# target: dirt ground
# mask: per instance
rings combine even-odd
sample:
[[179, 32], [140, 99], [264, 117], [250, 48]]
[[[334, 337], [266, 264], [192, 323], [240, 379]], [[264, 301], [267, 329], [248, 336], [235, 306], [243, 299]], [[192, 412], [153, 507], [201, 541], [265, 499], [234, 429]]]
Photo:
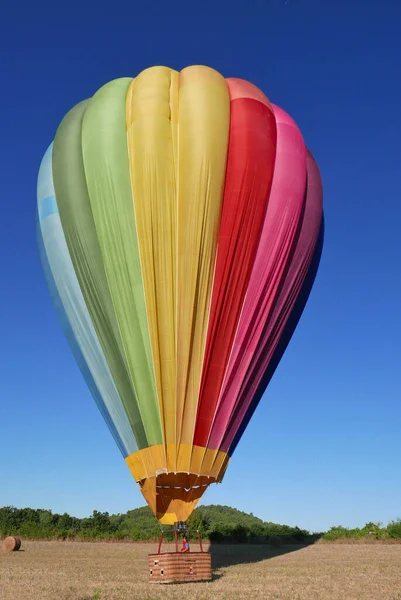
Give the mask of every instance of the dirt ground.
[[319, 543], [308, 547], [289, 546], [276, 549], [266, 546], [212, 546], [213, 581], [206, 583], [196, 583], [164, 586], [148, 583], [148, 567], [147, 554], [155, 551], [155, 544], [52, 542], [23, 542], [21, 551], [7, 554], [0, 551], [0, 600], [183, 600], [305, 600], [401, 600], [401, 545], [356, 545]]

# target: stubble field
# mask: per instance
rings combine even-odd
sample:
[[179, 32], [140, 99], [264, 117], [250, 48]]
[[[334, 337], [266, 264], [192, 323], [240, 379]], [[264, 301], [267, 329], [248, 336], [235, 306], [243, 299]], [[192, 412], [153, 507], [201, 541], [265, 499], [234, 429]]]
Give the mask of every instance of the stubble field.
[[328, 544], [320, 543], [307, 547], [285, 547], [277, 550], [267, 546], [216, 546], [212, 548], [213, 582], [162, 586], [148, 583], [148, 567], [147, 554], [155, 551], [155, 544], [52, 542], [23, 542], [22, 551], [8, 554], [0, 552], [0, 600], [183, 600], [319, 600], [401, 600], [401, 545], [371, 544]]

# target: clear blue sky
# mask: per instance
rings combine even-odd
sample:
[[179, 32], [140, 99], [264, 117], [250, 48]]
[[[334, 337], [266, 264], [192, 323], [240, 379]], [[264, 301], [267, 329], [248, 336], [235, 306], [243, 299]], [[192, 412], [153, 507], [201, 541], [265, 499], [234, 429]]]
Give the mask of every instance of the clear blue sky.
[[272, 521], [293, 524], [316, 530], [335, 524], [358, 526], [369, 520], [386, 521], [401, 515], [401, 295], [400, 272], [401, 246], [401, 110], [401, 4], [395, 1], [269, 0], [238, 2], [123, 2], [74, 2], [7, 2], [0, 15], [1, 94], [0, 99], [1, 294], [0, 299], [0, 505], [43, 507], [84, 517], [94, 509], [121, 513], [144, 502], [80, 375], [56, 318], [41, 270], [35, 240], [36, 177], [41, 158], [65, 113], [77, 102], [93, 94], [101, 85], [118, 76], [133, 76], [148, 65], [163, 64], [179, 69], [190, 64], [208, 64], [226, 75], [245, 78], [260, 86], [272, 101], [287, 110], [298, 123], [321, 168], [325, 193], [326, 239], [319, 273], [303, 318], [273, 380], [231, 462], [223, 484], [210, 488], [204, 503], [225, 503]]

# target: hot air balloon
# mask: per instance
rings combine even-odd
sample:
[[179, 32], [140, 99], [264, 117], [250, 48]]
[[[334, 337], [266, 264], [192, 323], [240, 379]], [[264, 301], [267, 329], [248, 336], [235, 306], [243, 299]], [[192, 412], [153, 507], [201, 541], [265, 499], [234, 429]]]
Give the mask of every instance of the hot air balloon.
[[231, 457], [288, 344], [301, 315], [315, 279], [323, 243], [322, 187], [318, 167], [295, 122], [252, 84], [240, 79], [227, 79], [207, 66], [191, 66], [179, 72], [165, 67], [151, 67], [133, 78], [120, 78], [107, 83], [90, 98], [74, 106], [60, 124], [39, 168], [37, 233], [42, 265], [63, 329], [90, 390], [136, 482], [160, 524], [171, 524], [187, 519], [209, 485], [222, 480]]

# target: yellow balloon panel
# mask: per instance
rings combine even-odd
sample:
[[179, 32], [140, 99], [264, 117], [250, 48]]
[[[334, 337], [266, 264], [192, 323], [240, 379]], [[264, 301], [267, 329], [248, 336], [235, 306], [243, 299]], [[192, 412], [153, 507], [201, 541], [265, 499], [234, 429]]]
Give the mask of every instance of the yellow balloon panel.
[[[164, 444], [173, 444], [176, 440], [175, 407], [176, 383], [175, 341], [176, 321], [175, 317], [176, 301], [176, 266], [177, 256], [176, 247], [177, 197], [176, 172], [178, 159], [177, 152], [178, 73], [165, 67], [155, 67], [142, 72], [131, 84], [127, 96], [127, 130], [132, 189], [147, 310], [157, 391], [161, 418]], [[169, 468], [174, 468], [174, 464], [169, 464]]]
[[226, 82], [220, 74], [207, 67], [195, 66], [182, 70], [179, 80], [179, 128], [178, 141], [179, 151], [178, 174], [178, 215], [177, 232], [178, 236], [177, 297], [177, 444], [192, 444], [210, 307], [212, 286], [216, 257], [217, 241], [225, 179], [229, 132], [230, 110], [230, 99]]
[[166, 468], [170, 471], [189, 470], [191, 456], [180, 444], [192, 444], [206, 337], [227, 157], [230, 111], [230, 100], [226, 82], [220, 74], [207, 67], [195, 66], [183, 70], [180, 74], [165, 67], [154, 67], [141, 72], [128, 89], [126, 123], [133, 198], [157, 391], [161, 417]]

